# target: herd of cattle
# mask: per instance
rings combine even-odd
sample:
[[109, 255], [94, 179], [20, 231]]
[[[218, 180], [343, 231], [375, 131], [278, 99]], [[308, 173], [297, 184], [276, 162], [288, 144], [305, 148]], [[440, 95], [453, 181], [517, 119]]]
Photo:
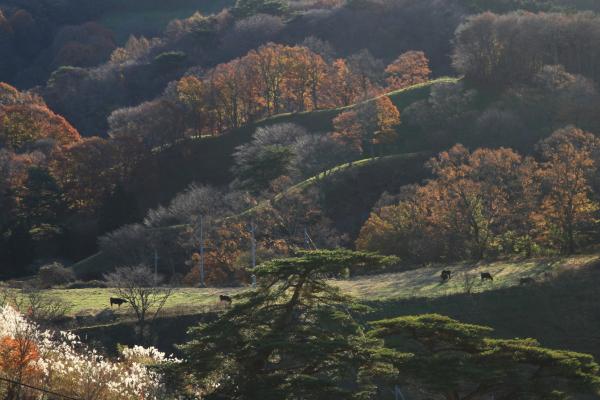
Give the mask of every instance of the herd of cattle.
[[[443, 270], [440, 276], [442, 284], [448, 281], [452, 278], [452, 270]], [[519, 281], [520, 286], [526, 285], [530, 285], [536, 283], [535, 279], [531, 277], [522, 277]], [[482, 282], [487, 281], [494, 281], [493, 276], [488, 272], [481, 272], [480, 277]], [[546, 272], [545, 274], [547, 278], [550, 273]]]
[[[440, 275], [441, 283], [445, 283], [449, 281], [453, 276], [453, 272], [450, 270], [443, 270]], [[126, 299], [111, 297], [109, 298], [111, 308], [116, 304], [119, 308], [123, 304], [128, 303]], [[531, 277], [522, 277], [519, 281], [520, 286], [535, 284], [536, 280]], [[482, 282], [489, 281], [494, 281], [494, 278], [491, 273], [487, 272], [480, 272], [480, 278]], [[232, 305], [232, 297], [225, 295], [219, 295], [219, 302], [223, 304]], [[549, 277], [549, 273], [545, 272], [546, 277]]]

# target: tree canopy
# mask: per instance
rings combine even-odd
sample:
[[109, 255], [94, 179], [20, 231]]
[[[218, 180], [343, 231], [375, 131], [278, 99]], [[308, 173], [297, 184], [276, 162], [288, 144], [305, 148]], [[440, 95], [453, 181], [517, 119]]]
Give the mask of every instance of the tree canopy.
[[463, 323], [445, 316], [429, 314], [425, 315], [400, 317], [373, 322], [369, 336], [384, 339], [387, 345], [401, 352], [408, 352], [411, 356], [402, 358], [395, 365], [398, 369], [400, 378], [407, 382], [413, 379], [429, 390], [442, 396], [448, 400], [462, 400], [484, 398], [491, 395], [496, 399], [569, 399], [578, 394], [597, 394], [600, 389], [599, 366], [590, 355], [573, 352], [544, 348], [534, 339], [496, 339], [491, 337], [493, 329], [483, 326]]
[[258, 281], [257, 289], [235, 298], [233, 307], [216, 321], [194, 329], [191, 334], [191, 341], [182, 348], [188, 359], [185, 367], [195, 382], [207, 388], [205, 396], [209, 399], [227, 398], [234, 399], [328, 399], [371, 399], [377, 392], [376, 380], [393, 376], [393, 369], [379, 340], [365, 336], [363, 329], [351, 315], [349, 299], [324, 279], [342, 273], [348, 268], [370, 269], [396, 262], [394, 258], [344, 250], [318, 251], [300, 251], [294, 257], [269, 261], [252, 271]]

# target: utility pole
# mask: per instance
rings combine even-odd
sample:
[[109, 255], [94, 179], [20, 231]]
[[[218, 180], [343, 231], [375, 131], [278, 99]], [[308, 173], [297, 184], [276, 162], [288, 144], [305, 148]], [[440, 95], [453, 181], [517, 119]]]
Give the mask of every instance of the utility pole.
[[310, 250], [317, 250], [317, 247], [312, 240], [310, 236], [306, 227], [305, 225], [304, 232], [304, 237], [306, 248]]
[[251, 220], [250, 230], [251, 234], [251, 241], [252, 261], [252, 268], [253, 270], [256, 266], [256, 247], [255, 230], [255, 226], [253, 220]]
[[205, 287], [205, 281], [204, 260], [204, 250], [203, 229], [203, 217], [204, 216], [200, 215], [200, 285], [201, 287]]
[[157, 273], [158, 275], [158, 253], [156, 248], [154, 248], [154, 284], [155, 288], [157, 286], [158, 278]]
[[[256, 244], [255, 231], [255, 227], [253, 219], [252, 218], [250, 225], [251, 239], [251, 243], [252, 265], [253, 272], [256, 266]], [[251, 279], [252, 277], [252, 287], [255, 288], [256, 286], [256, 275], [252, 274]]]
[[405, 400], [405, 398], [402, 393], [399, 386], [397, 385], [395, 385], [394, 392], [395, 396], [395, 400]]

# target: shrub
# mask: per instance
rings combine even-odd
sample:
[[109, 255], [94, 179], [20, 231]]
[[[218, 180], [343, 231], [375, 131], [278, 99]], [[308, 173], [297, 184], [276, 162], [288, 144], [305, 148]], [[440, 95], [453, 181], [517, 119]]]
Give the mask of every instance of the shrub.
[[81, 281], [77, 280], [79, 281], [72, 282], [67, 285], [66, 286], [67, 289], [76, 289], [97, 288], [106, 288], [107, 286], [106, 282], [98, 280], [85, 281]]
[[70, 269], [65, 267], [59, 263], [54, 263], [43, 266], [39, 269], [38, 276], [39, 285], [45, 288], [49, 288], [54, 286], [63, 285], [67, 284], [75, 280], [74, 272]]

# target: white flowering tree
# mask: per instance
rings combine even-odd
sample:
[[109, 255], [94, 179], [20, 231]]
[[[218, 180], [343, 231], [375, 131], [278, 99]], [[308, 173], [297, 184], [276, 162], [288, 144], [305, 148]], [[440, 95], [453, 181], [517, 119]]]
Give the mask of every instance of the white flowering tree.
[[41, 329], [27, 320], [10, 306], [3, 306], [0, 310], [0, 378], [10, 383], [0, 384], [0, 398], [4, 399], [39, 398], [44, 392], [76, 399], [91, 400], [154, 400], [163, 399], [163, 388], [160, 375], [150, 370], [148, 366], [180, 362], [152, 348], [135, 347], [122, 349], [120, 359], [111, 360], [84, 345], [77, 336], [66, 332], [55, 332]]

